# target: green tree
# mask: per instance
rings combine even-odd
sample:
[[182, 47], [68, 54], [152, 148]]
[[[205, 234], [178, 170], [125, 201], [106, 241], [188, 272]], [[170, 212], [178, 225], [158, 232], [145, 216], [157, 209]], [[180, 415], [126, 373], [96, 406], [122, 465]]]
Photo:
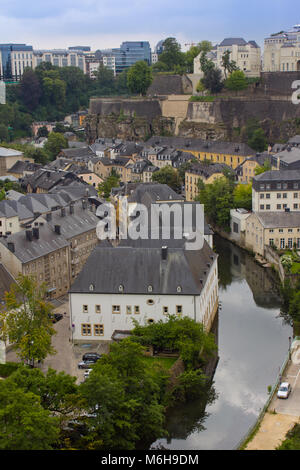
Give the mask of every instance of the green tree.
[[203, 189], [200, 190], [199, 195], [195, 198], [205, 205], [204, 206], [206, 215], [212, 223], [228, 231], [230, 230], [230, 210], [233, 206], [233, 190], [232, 183], [225, 177], [218, 179], [211, 184], [206, 184]]
[[233, 91], [238, 91], [246, 89], [248, 87], [248, 83], [245, 75], [243, 71], [239, 70], [233, 70], [228, 77], [225, 82], [225, 87]]
[[20, 95], [21, 99], [26, 107], [31, 111], [35, 110], [39, 103], [42, 93], [39, 79], [37, 75], [33, 70], [29, 69], [25, 69], [20, 84]]
[[68, 148], [68, 142], [67, 140], [61, 133], [51, 132], [48, 137], [48, 141], [46, 142], [44, 146], [44, 150], [48, 153], [51, 159], [54, 160], [58, 154], [59, 154], [62, 149]]
[[162, 184], [166, 184], [171, 187], [174, 191], [179, 192], [181, 189], [181, 184], [182, 184], [179, 173], [173, 168], [171, 166], [167, 165], [154, 173], [153, 172], [152, 181], [157, 182]]
[[234, 194], [234, 207], [237, 208], [243, 208], [250, 211], [252, 208], [252, 184], [250, 183], [246, 185], [240, 184], [235, 187]]
[[42, 407], [38, 396], [31, 392], [26, 392], [7, 380], [1, 380], [0, 385], [0, 450], [51, 450], [56, 443], [59, 435], [59, 429], [58, 418], [51, 416], [49, 412]]
[[231, 54], [229, 50], [228, 50], [226, 51], [225, 51], [222, 57], [222, 65], [224, 69], [225, 76], [226, 80], [229, 73], [230, 74], [238, 69], [236, 62], [230, 60], [230, 54]]
[[37, 136], [40, 137], [48, 137], [49, 132], [46, 126], [43, 126], [38, 129], [38, 131]]
[[215, 67], [212, 67], [208, 66], [208, 69], [204, 72], [204, 76], [201, 80], [205, 88], [214, 94], [214, 93], [218, 93], [223, 89], [224, 83], [222, 79], [222, 73], [220, 69]]
[[8, 141], [9, 139], [9, 133], [7, 125], [3, 124], [0, 124], [0, 142], [3, 141]]
[[261, 128], [254, 130], [252, 137], [248, 140], [248, 144], [250, 147], [258, 152], [262, 152], [266, 150], [267, 148], [267, 140], [264, 132], [262, 128]]
[[114, 187], [118, 187], [120, 182], [120, 178], [118, 174], [113, 170], [112, 170], [110, 175], [104, 179], [104, 181], [98, 185], [98, 191], [99, 195], [104, 197], [106, 199], [110, 198], [111, 190]]
[[127, 75], [127, 85], [129, 89], [132, 93], [137, 93], [145, 95], [152, 81], [152, 73], [150, 68], [145, 61], [137, 61], [133, 66], [129, 68]]
[[20, 358], [33, 365], [35, 361], [41, 361], [45, 359], [48, 354], [56, 353], [51, 344], [51, 339], [55, 332], [50, 319], [53, 306], [45, 300], [46, 294], [46, 290], [44, 285], [38, 286], [34, 278], [19, 274], [17, 281], [5, 295], [5, 309], [0, 312], [0, 336], [5, 342], [9, 339]]
[[163, 51], [159, 57], [159, 62], [164, 63], [167, 67], [168, 71], [173, 71], [176, 66], [185, 66], [185, 54], [181, 52], [181, 47], [175, 38], [169, 37], [164, 41], [163, 46]]
[[272, 167], [271, 168], [271, 164], [269, 160], [265, 160], [263, 166], [259, 166], [255, 168], [255, 175], [258, 175], [263, 173], [267, 171], [270, 171]]

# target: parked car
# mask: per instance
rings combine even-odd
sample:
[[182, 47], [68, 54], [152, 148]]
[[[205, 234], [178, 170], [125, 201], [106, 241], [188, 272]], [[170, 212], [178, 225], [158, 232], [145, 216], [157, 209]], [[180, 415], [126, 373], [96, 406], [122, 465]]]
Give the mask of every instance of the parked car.
[[291, 393], [291, 385], [287, 382], [282, 382], [280, 386], [277, 393], [277, 397], [279, 398], [283, 398], [287, 399], [288, 398], [290, 393]]
[[91, 365], [92, 365], [96, 362], [94, 361], [82, 361], [78, 363], [78, 368], [81, 369], [90, 369]]
[[92, 369], [90, 368], [84, 371], [84, 379], [87, 379], [89, 376]]
[[92, 353], [87, 353], [82, 356], [82, 360], [85, 361], [91, 361], [95, 362], [101, 358], [102, 357], [101, 355], [97, 353], [93, 353], [91, 352]]
[[53, 313], [55, 314], [51, 314], [50, 317], [52, 321], [52, 323], [55, 323], [59, 321], [63, 318], [63, 314], [57, 313]]

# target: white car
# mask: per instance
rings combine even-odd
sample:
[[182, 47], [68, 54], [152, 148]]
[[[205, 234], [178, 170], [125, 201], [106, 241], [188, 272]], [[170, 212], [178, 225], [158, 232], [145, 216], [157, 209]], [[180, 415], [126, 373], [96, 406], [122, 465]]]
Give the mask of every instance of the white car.
[[287, 399], [288, 398], [290, 393], [291, 393], [291, 387], [289, 383], [287, 382], [282, 382], [280, 386], [277, 393], [277, 397], [279, 398], [283, 398]]
[[87, 379], [88, 378], [90, 373], [92, 369], [88, 369], [84, 371], [84, 379]]

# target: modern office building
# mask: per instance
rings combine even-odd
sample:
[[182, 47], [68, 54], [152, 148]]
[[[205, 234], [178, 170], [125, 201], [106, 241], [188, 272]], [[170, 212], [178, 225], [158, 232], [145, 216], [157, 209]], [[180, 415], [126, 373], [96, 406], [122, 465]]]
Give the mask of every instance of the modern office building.
[[25, 44], [10, 44], [0, 44], [0, 80], [11, 81], [16, 81], [20, 79], [26, 67], [32, 67], [33, 63], [33, 47]]
[[48, 62], [55, 66], [62, 67], [70, 66], [79, 67], [86, 74], [86, 66], [85, 53], [80, 50], [68, 50], [54, 49], [52, 50], [35, 50], [33, 53], [33, 68], [38, 66], [44, 62]]

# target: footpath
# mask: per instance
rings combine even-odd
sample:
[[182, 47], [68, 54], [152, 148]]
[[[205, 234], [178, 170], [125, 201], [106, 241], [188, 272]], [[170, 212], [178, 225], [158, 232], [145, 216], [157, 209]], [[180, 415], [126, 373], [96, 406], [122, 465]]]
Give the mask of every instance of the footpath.
[[294, 424], [300, 421], [300, 349], [297, 349], [292, 355], [283, 374], [281, 381], [291, 383], [292, 390], [288, 399], [278, 399], [275, 393], [273, 397], [256, 433], [254, 435], [245, 448], [245, 450], [275, 450], [285, 438], [288, 431], [293, 428]]

